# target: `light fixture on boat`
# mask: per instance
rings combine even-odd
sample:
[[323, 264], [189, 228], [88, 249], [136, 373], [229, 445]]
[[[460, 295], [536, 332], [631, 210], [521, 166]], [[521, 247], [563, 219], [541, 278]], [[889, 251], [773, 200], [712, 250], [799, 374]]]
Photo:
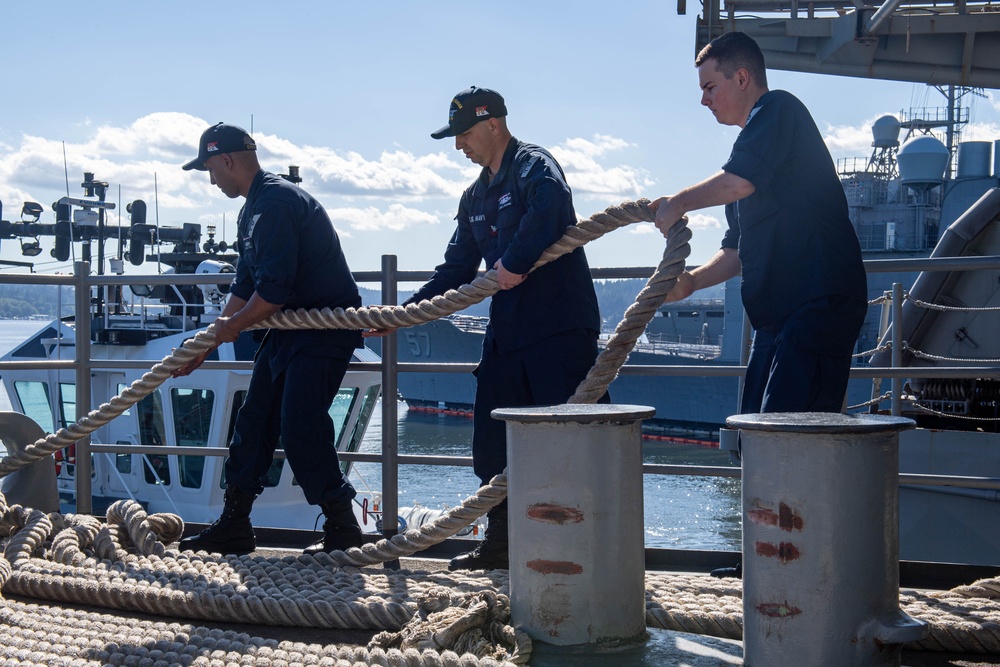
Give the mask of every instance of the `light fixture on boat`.
[[37, 239], [33, 241], [22, 241], [21, 248], [22, 255], [29, 257], [34, 257], [39, 255], [42, 251], [39, 241]]
[[43, 210], [43, 207], [39, 204], [35, 202], [24, 202], [22, 207], [21, 216], [22, 221], [32, 223], [38, 221]]

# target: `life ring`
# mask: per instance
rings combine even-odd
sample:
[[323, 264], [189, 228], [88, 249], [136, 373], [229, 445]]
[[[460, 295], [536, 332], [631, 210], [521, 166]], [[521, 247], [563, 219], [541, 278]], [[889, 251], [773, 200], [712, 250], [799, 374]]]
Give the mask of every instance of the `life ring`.
[[61, 471], [63, 463], [67, 465], [76, 465], [76, 453], [75, 443], [72, 443], [64, 448], [56, 451], [54, 454], [56, 474], [58, 475]]

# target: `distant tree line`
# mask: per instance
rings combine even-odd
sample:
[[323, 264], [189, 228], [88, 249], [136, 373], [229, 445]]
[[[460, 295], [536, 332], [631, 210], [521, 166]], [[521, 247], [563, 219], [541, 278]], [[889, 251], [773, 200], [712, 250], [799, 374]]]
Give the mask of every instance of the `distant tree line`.
[[[56, 317], [58, 306], [58, 287], [50, 285], [0, 285], [0, 319], [28, 318], [33, 316]], [[595, 289], [600, 307], [603, 322], [602, 329], [611, 332], [623, 318], [625, 311], [634, 301], [646, 282], [642, 279], [595, 280]], [[381, 290], [359, 287], [364, 306], [381, 304]], [[460, 314], [485, 317], [489, 315], [489, 299], [463, 310]], [[63, 292], [63, 316], [72, 311], [72, 290]], [[701, 298], [722, 298], [721, 287], [714, 290], [705, 290], [695, 296]], [[413, 291], [400, 291], [397, 299], [400, 303], [412, 295]]]
[[[56, 317], [58, 308], [58, 287], [53, 285], [20, 285], [2, 284], [0, 288], [0, 319], [20, 319], [29, 318], [33, 316]], [[72, 294], [63, 292], [64, 310], [67, 303], [72, 307]]]

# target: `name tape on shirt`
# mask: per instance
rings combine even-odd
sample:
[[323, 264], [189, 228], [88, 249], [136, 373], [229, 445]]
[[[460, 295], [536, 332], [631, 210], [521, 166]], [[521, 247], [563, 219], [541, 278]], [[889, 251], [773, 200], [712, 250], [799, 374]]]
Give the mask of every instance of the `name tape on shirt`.
[[252, 236], [255, 226], [260, 218], [262, 214], [257, 214], [252, 216], [250, 224], [248, 227], [247, 234], [248, 237]]
[[526, 177], [534, 165], [541, 159], [540, 155], [535, 154], [530, 156], [522, 165], [520, 170], [519, 175], [522, 178]]

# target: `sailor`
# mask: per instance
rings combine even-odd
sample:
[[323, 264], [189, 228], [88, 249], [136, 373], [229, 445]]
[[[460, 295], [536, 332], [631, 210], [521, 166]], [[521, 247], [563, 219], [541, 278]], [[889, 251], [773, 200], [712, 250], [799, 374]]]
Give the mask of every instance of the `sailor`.
[[[665, 237], [673, 224], [690, 211], [724, 204], [728, 225], [720, 249], [707, 263], [681, 275], [665, 301], [676, 301], [742, 273], [742, 301], [755, 332], [739, 412], [840, 412], [843, 407], [852, 355], [867, 311], [867, 286], [859, 241], [849, 218], [846, 198], [829, 152], [809, 112], [799, 100], [788, 92], [768, 89], [763, 54], [755, 41], [744, 33], [723, 34], [702, 49], [695, 60], [704, 104], [721, 124], [741, 127], [729, 158], [718, 173], [669, 197], [654, 200], [655, 223]], [[740, 576], [739, 567], [716, 570], [714, 576]]]
[[[505, 423], [490, 417], [494, 408], [563, 404], [574, 392], [596, 360], [600, 318], [598, 304], [586, 257], [582, 247], [531, 272], [544, 249], [560, 238], [576, 221], [571, 192], [561, 167], [546, 149], [514, 139], [507, 127], [504, 97], [495, 91], [474, 86], [458, 93], [451, 101], [448, 124], [430, 135], [436, 139], [455, 137], [455, 147], [483, 170], [460, 198], [455, 231], [432, 278], [404, 303], [426, 300], [474, 280], [484, 259], [488, 269], [496, 269], [500, 290], [492, 298], [481, 360], [475, 372], [477, 383], [474, 411], [473, 459], [475, 473], [484, 485], [506, 468]], [[507, 500], [490, 511], [484, 539], [474, 550], [451, 560], [449, 570], [508, 568]], [[388, 331], [371, 331], [365, 335], [384, 335]]]
[[[363, 344], [359, 330], [269, 330], [259, 345], [245, 401], [238, 413], [225, 467], [225, 506], [219, 519], [208, 528], [181, 541], [181, 549], [238, 554], [253, 551], [257, 541], [249, 518], [253, 501], [263, 491], [276, 447], [281, 443], [296, 480], [309, 504], [320, 506], [326, 518], [323, 539], [304, 550], [307, 555], [362, 545], [361, 531], [352, 507], [356, 491], [342, 473], [335, 445], [333, 422], [328, 412], [355, 350]], [[361, 299], [332, 223], [318, 201], [296, 185], [259, 167], [254, 140], [242, 127], [219, 123], [205, 130], [200, 139], [198, 156], [182, 167], [208, 172], [212, 181], [228, 198], [245, 198], [238, 220], [238, 265], [228, 300], [215, 325], [216, 345], [235, 342], [242, 331], [283, 309], [361, 307]], [[203, 363], [214, 347], [175, 371], [174, 377], [187, 375]]]

